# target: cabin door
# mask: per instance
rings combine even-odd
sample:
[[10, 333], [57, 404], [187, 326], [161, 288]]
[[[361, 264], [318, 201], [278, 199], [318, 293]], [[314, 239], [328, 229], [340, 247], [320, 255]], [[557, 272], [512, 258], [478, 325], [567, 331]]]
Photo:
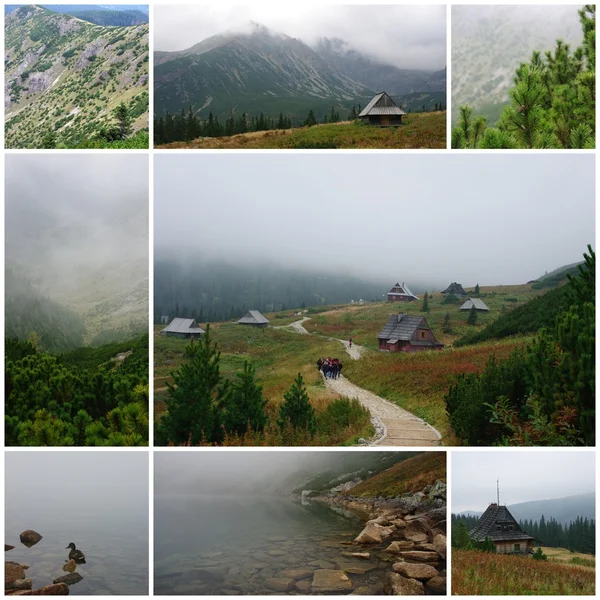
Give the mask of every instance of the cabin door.
[[390, 124], [390, 117], [386, 115], [382, 115], [380, 118], [380, 122], [382, 126], [389, 126]]

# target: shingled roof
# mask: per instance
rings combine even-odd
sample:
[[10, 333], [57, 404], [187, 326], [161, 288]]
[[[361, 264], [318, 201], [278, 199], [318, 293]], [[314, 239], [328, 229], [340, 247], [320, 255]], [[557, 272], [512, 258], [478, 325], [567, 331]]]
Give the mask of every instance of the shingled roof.
[[200, 335], [206, 333], [203, 329], [199, 327], [195, 319], [178, 318], [174, 318], [167, 327], [163, 329], [160, 333], [174, 333], [196, 335]]
[[464, 296], [467, 294], [466, 293], [462, 285], [456, 282], [452, 282], [442, 293], [442, 294], [446, 294], [460, 296]]
[[255, 310], [249, 310], [246, 315], [237, 321], [240, 324], [268, 324], [269, 320], [264, 317], [259, 311]]
[[359, 115], [359, 117], [382, 115], [404, 115], [406, 113], [400, 109], [386, 92], [380, 92], [374, 96], [372, 100], [366, 105]]
[[469, 534], [472, 540], [479, 542], [483, 542], [487, 537], [494, 542], [507, 541], [534, 540], [535, 538], [524, 532], [506, 507], [494, 503], [489, 505], [486, 510], [479, 519], [476, 526]]
[[[391, 289], [388, 293], [388, 296], [407, 296], [418, 300], [419, 298], [411, 292], [411, 290], [403, 282], [402, 284], [396, 283]], [[399, 288], [403, 291], [399, 292], [392, 291], [396, 288]]]
[[489, 311], [489, 309], [485, 303], [481, 299], [477, 298], [469, 298], [460, 308], [459, 310], [471, 310], [474, 306], [476, 310]]

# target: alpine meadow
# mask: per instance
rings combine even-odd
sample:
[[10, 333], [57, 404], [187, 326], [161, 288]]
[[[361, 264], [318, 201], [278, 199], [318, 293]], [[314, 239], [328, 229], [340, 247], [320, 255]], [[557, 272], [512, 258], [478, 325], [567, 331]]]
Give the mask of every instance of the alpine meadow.
[[570, 149], [595, 149], [595, 5], [575, 6], [554, 6], [453, 6], [452, 11], [453, 42], [452, 121], [452, 148], [467, 149], [540, 149], [547, 148]]
[[[162, 156], [155, 163], [154, 397], [155, 439], [158, 445], [390, 445], [401, 446], [474, 445], [595, 445], [595, 339], [594, 156], [435, 156], [268, 156], [229, 156]], [[271, 177], [259, 183], [254, 175], [268, 168]], [[402, 191], [389, 173], [402, 171]], [[572, 198], [572, 210], [564, 212], [564, 197]], [[299, 170], [305, 175], [289, 183]]]
[[444, 6], [377, 6], [323, 5], [318, 12], [298, 4], [275, 7], [246, 6], [242, 7], [156, 6], [154, 36], [154, 140], [156, 147], [176, 149], [197, 148], [226, 148], [446, 148], [446, 19]]
[[148, 444], [148, 162], [146, 156], [62, 155], [7, 155], [6, 210], [5, 371], [5, 440], [9, 446], [136, 446]]

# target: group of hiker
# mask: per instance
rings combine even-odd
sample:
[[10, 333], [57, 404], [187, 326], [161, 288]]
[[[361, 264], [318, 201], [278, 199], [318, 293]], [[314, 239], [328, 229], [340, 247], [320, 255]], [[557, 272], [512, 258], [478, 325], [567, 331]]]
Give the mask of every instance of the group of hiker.
[[343, 367], [342, 362], [337, 358], [333, 358], [329, 357], [327, 358], [320, 358], [317, 362], [317, 367], [323, 374], [327, 378], [333, 379], [337, 379], [341, 373]]

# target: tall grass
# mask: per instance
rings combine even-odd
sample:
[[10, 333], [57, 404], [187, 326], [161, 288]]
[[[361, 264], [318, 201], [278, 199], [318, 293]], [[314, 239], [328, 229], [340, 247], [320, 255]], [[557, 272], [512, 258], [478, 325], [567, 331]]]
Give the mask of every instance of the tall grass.
[[452, 595], [595, 595], [595, 572], [589, 569], [542, 561], [535, 561], [527, 557], [494, 554], [470, 550], [456, 550], [452, 554]]

